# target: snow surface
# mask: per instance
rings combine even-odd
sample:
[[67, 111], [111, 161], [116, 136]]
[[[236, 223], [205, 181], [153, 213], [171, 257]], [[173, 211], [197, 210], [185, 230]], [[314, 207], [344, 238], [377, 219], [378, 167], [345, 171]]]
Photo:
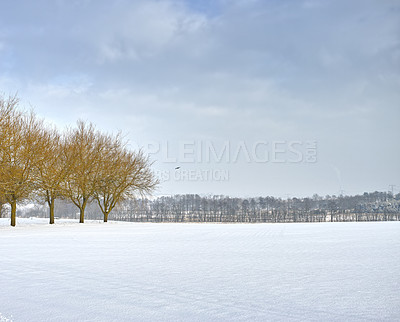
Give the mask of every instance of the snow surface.
[[356, 321], [381, 320], [394, 321], [400, 319], [400, 222], [277, 224], [150, 224], [111, 222], [106, 224], [92, 221], [81, 225], [72, 220], [57, 221], [55, 226], [46, 225], [48, 219], [19, 219], [15, 228], [9, 227], [9, 219], [0, 219], [0, 321], [181, 321], [260, 321], [273, 320], [296, 321]]

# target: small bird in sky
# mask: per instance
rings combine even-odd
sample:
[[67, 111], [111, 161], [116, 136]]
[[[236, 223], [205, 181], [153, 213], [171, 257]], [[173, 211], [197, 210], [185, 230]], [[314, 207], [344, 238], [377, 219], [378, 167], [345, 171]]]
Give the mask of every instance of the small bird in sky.
[[179, 167], [175, 167], [175, 170], [177, 170], [181, 168], [178, 166]]

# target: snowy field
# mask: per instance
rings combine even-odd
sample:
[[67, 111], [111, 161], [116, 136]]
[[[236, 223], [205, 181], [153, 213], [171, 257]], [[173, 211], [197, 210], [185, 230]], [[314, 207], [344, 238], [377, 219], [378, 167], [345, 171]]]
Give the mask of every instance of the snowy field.
[[46, 225], [47, 219], [18, 220], [16, 228], [9, 227], [9, 219], [0, 219], [0, 321], [239, 321], [264, 321], [271, 320], [294, 321], [400, 321], [400, 222], [327, 223], [299, 224], [155, 224], [87, 222], [81, 225], [71, 220], [59, 221], [54, 226]]

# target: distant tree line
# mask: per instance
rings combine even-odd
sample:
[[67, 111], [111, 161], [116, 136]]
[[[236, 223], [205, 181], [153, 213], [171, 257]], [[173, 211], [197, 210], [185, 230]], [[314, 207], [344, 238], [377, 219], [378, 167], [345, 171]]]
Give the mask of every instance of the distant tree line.
[[234, 198], [226, 196], [203, 196], [191, 194], [159, 197], [153, 200], [145, 199], [133, 199], [123, 201], [110, 218], [117, 220], [140, 222], [215, 222], [238, 223], [266, 223], [299, 222], [324, 222], [329, 221], [333, 222], [346, 221], [398, 221], [400, 216], [400, 194], [395, 195], [385, 192], [375, 192], [352, 196], [327, 196], [323, 197], [316, 195], [310, 198], [296, 198], [284, 199], [272, 197], [244, 198]]
[[[234, 198], [226, 196], [202, 196], [193, 194], [158, 197], [154, 199], [140, 198], [131, 198], [123, 200], [118, 204], [110, 215], [111, 220], [139, 222], [203, 222], [248, 223], [317, 222], [362, 221], [398, 221], [400, 217], [400, 194], [395, 195], [385, 192], [373, 192], [352, 196], [327, 196], [323, 197], [316, 195], [310, 198], [296, 198], [284, 199], [272, 197], [242, 198]], [[61, 214], [63, 218], [70, 218], [77, 219], [80, 215], [79, 209], [68, 199], [59, 199], [55, 205], [55, 212]], [[49, 208], [39, 204], [31, 204], [30, 208], [19, 211], [18, 216], [25, 217], [46, 217]], [[85, 215], [87, 219], [103, 220], [104, 216], [97, 202], [93, 200], [87, 204]]]
[[4, 215], [4, 204], [10, 204], [11, 225], [16, 226], [17, 204], [28, 201], [48, 203], [50, 223], [55, 223], [55, 200], [68, 200], [79, 209], [80, 223], [84, 222], [86, 208], [88, 204], [96, 202], [102, 214], [104, 221], [108, 220], [109, 213], [123, 200], [151, 194], [159, 182], [151, 170], [151, 163], [141, 150], [137, 151], [130, 151], [123, 140], [121, 134], [114, 135], [98, 131], [93, 124], [78, 120], [76, 127], [68, 129], [62, 133], [52, 126], [47, 124], [32, 112], [26, 112], [19, 109], [19, 100], [17, 96], [0, 97], [0, 215]]

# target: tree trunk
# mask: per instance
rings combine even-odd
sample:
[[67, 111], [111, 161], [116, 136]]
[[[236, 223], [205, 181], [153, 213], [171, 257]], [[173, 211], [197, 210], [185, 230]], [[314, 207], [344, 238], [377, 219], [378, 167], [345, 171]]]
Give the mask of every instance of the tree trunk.
[[49, 201], [50, 215], [50, 222], [48, 223], [53, 224], [54, 224], [54, 199], [51, 199], [50, 203]]
[[3, 218], [4, 214], [4, 206], [3, 208], [4, 203], [0, 202], [0, 218]]
[[80, 219], [79, 223], [84, 223], [84, 213], [85, 209], [86, 208], [82, 207], [80, 209]]
[[16, 224], [16, 202], [15, 200], [10, 203], [11, 205], [11, 226], [15, 226]]
[[108, 220], [108, 218], [109, 212], [104, 212], [104, 222], [107, 222]]

